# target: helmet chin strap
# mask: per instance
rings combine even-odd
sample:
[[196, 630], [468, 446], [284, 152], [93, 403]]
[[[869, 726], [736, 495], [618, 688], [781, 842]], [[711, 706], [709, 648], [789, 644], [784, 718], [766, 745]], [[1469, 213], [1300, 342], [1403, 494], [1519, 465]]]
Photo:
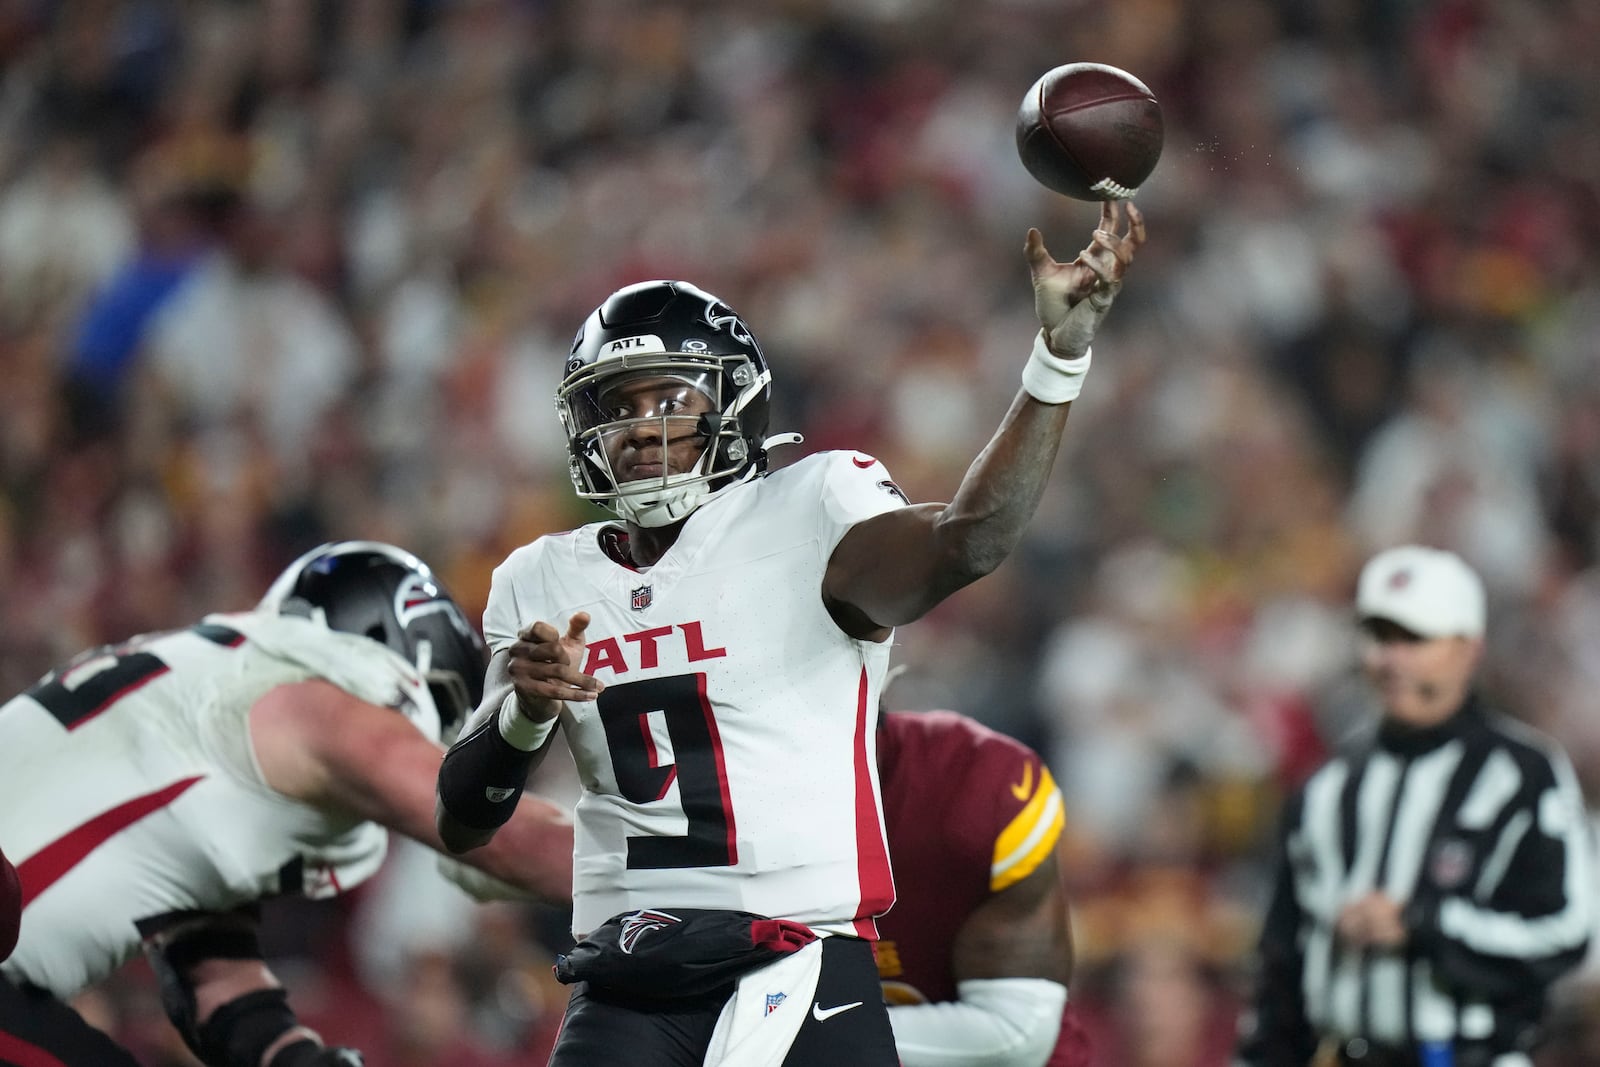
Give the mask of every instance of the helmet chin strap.
[[671, 525], [687, 517], [708, 496], [709, 486], [704, 480], [696, 480], [687, 484], [669, 488], [661, 494], [635, 498], [619, 494], [614, 501], [615, 510], [624, 520], [644, 528], [655, 528]]
[[[620, 493], [612, 504], [618, 515], [626, 521], [643, 528], [656, 528], [671, 525], [684, 519], [707, 499], [723, 488], [743, 482], [764, 469], [764, 462], [754, 465], [742, 476], [713, 491], [705, 480], [695, 480], [680, 486], [669, 486], [659, 494], [641, 495], [635, 498]], [[761, 447], [762, 454], [775, 447], [803, 443], [802, 434], [785, 431], [765, 438]], [[680, 476], [689, 479], [700, 479], [700, 474]], [[713, 450], [708, 449], [705, 456], [710, 456]]]

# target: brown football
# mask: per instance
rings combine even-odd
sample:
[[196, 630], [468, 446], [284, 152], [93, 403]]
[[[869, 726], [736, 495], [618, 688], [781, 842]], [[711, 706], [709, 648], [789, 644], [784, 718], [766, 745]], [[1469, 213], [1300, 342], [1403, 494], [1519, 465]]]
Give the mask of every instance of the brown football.
[[1045, 187], [1071, 198], [1090, 201], [1130, 198], [1154, 170], [1163, 147], [1163, 119], [1159, 103], [1146, 85], [1127, 72], [1108, 65], [1084, 62], [1059, 66], [1045, 73], [1028, 91], [1017, 113], [1016, 136], [1018, 154], [1029, 173]]

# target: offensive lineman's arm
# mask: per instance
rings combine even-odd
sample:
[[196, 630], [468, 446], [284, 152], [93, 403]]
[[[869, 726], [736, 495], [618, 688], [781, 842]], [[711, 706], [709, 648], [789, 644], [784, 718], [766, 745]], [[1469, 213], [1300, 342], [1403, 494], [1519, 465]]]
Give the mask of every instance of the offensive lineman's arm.
[[[1020, 391], [993, 437], [974, 461], [950, 503], [911, 506], [879, 514], [853, 526], [834, 549], [823, 582], [823, 599], [843, 630], [855, 637], [882, 641], [892, 627], [916, 620], [952, 593], [995, 569], [1014, 548], [1037, 506], [1054, 463], [1078, 379], [1086, 372], [1089, 343], [1121, 286], [1126, 269], [1145, 238], [1144, 218], [1131, 203], [1126, 205], [1127, 232], [1123, 234], [1124, 204], [1106, 201], [1091, 243], [1069, 264], [1051, 259], [1037, 230], [1029, 230], [1026, 247], [1044, 343], [1037, 344]], [[1074, 387], [1061, 389], [1069, 378]]]
[[890, 1007], [890, 1017], [903, 1067], [1041, 1067], [1049, 1058], [1058, 1038], [1073, 961], [1065, 893], [1053, 854], [1025, 878], [991, 896], [971, 914], [957, 934], [952, 953], [952, 969], [959, 993], [956, 1001]]
[[[251, 740], [266, 783], [284, 795], [316, 807], [340, 811], [385, 825], [442, 853], [449, 852], [435, 824], [435, 790], [443, 751], [396, 711], [368, 704], [322, 680], [276, 686], [256, 702], [250, 713]], [[545, 900], [570, 901], [573, 829], [568, 815], [555, 805], [536, 797], [522, 796], [496, 839], [464, 862]]]

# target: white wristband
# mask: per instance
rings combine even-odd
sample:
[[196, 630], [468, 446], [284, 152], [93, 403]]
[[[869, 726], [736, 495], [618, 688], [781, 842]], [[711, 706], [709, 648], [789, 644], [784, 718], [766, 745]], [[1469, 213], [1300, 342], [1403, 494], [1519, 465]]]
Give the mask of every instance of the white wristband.
[[544, 722], [536, 722], [519, 711], [517, 694], [513, 689], [502, 703], [498, 717], [498, 730], [502, 737], [515, 748], [528, 752], [536, 751], [549, 738], [557, 720], [553, 718]]
[[1070, 402], [1078, 397], [1092, 359], [1092, 348], [1086, 348], [1082, 356], [1075, 359], [1067, 359], [1056, 355], [1049, 350], [1043, 328], [1036, 336], [1032, 351], [1022, 373], [1022, 386], [1029, 395], [1046, 404], [1058, 404]]

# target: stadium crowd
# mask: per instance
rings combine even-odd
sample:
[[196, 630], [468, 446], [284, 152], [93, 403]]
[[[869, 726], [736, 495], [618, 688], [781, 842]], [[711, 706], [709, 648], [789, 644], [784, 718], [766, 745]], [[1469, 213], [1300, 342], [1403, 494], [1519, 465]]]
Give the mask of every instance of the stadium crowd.
[[[574, 324], [612, 288], [648, 277], [693, 277], [759, 324], [775, 378], [773, 430], [800, 430], [810, 449], [870, 446], [915, 499], [943, 498], [1011, 396], [1035, 324], [1019, 283], [1026, 227], [1070, 241], [1095, 209], [1039, 189], [1017, 163], [1011, 127], [1021, 92], [1049, 66], [1087, 58], [1133, 70], [1163, 101], [1166, 153], [1137, 200], [1157, 232], [1112, 319], [1041, 511], [1009, 563], [897, 637], [896, 707], [960, 709], [1037, 747], [1053, 768], [1070, 812], [1063, 862], [1074, 900], [1079, 966], [1075, 987], [1108, 1066], [1207, 1067], [1227, 1061], [1243, 963], [1260, 919], [1276, 802], [1361, 715], [1348, 605], [1357, 567], [1371, 551], [1413, 540], [1455, 549], [1485, 576], [1492, 604], [1486, 682], [1496, 701], [1559, 739], [1600, 801], [1600, 67], [1600, 7], [1582, 0], [1054, 0], [628, 3], [623, 0], [12, 0], [0, 3], [0, 614], [0, 694], [14, 694], [75, 649], [251, 602], [275, 572], [318, 541], [369, 537], [406, 545], [434, 563], [471, 614], [481, 614], [491, 568], [518, 544], [579, 522], [551, 400]], [[274, 965], [294, 969], [301, 1015], [378, 1066], [539, 1064], [562, 1000], [548, 969], [564, 918], [507, 905], [471, 906], [404, 847], [376, 883], [331, 909], [305, 905]], [[1565, 987], [1542, 1067], [1600, 1062], [1600, 960]], [[147, 983], [137, 973], [87, 1007], [157, 1064], [183, 1062]], [[571, 791], [551, 759], [540, 789]]]

